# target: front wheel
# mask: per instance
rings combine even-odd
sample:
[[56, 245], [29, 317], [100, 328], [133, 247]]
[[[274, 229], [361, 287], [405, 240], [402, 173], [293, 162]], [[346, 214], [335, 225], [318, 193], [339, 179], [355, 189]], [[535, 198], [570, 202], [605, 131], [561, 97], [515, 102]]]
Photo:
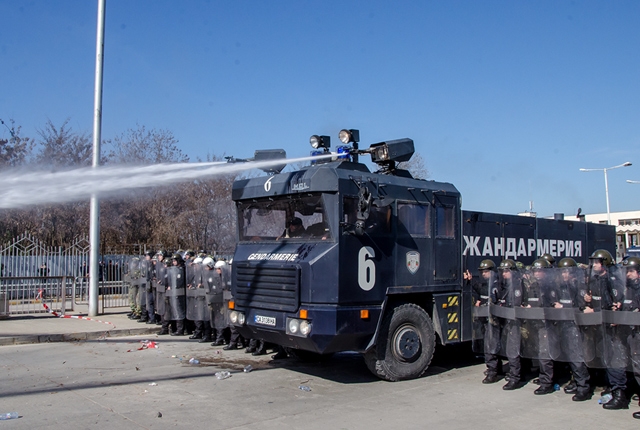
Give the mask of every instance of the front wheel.
[[376, 347], [364, 354], [365, 362], [370, 371], [381, 378], [390, 381], [413, 379], [421, 376], [426, 370], [432, 359], [435, 347], [435, 334], [432, 321], [428, 314], [420, 306], [410, 303], [395, 307], [384, 319]]

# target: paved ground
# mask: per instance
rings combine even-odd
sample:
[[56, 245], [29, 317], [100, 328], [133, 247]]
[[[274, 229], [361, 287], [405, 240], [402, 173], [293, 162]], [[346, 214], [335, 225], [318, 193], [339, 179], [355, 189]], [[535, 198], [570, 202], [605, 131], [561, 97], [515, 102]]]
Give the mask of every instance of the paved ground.
[[[465, 347], [439, 350], [426, 376], [417, 380], [393, 383], [378, 380], [368, 372], [361, 357], [355, 354], [340, 354], [323, 363], [302, 363], [294, 359], [272, 361], [269, 356], [254, 357], [241, 351], [226, 351], [180, 337], [156, 336], [103, 337], [105, 332], [98, 322], [38, 317], [0, 321], [0, 339], [13, 339], [14, 343], [0, 347], [0, 412], [18, 411], [20, 418], [2, 424], [3, 428], [36, 429], [60, 426], [76, 429], [146, 428], [151, 429], [178, 428], [253, 429], [366, 429], [389, 428], [420, 429], [530, 429], [534, 427], [549, 429], [569, 429], [601, 427], [624, 429], [637, 428], [640, 423], [630, 415], [640, 407], [633, 405], [629, 411], [604, 411], [595, 398], [587, 402], [575, 403], [561, 391], [547, 396], [533, 396], [534, 385], [529, 384], [514, 392], [503, 392], [501, 383], [488, 386], [481, 384], [484, 366], [476, 361]], [[85, 334], [89, 340], [66, 342], [20, 344], [20, 334], [27, 333], [33, 341], [39, 330], [51, 335]], [[119, 330], [150, 329], [117, 314], [100, 317], [114, 323]], [[232, 377], [222, 380], [216, 379], [215, 372], [230, 370]], [[144, 340], [156, 341], [158, 348], [142, 349]], [[188, 365], [189, 358], [197, 358], [202, 364]], [[244, 374], [243, 368], [250, 364], [255, 370]], [[300, 385], [309, 387], [311, 391], [300, 390]]]

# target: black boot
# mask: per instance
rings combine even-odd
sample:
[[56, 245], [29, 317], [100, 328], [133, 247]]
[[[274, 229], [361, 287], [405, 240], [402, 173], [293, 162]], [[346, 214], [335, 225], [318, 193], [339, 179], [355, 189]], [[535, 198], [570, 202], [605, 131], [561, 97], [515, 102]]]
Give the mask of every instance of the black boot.
[[553, 386], [551, 385], [540, 385], [540, 387], [534, 391], [534, 394], [537, 395], [541, 395], [553, 393], [555, 391]]
[[177, 320], [176, 323], [176, 331], [171, 333], [172, 336], [183, 336], [184, 334], [184, 320]]
[[502, 389], [505, 390], [514, 390], [518, 388], [519, 388], [519, 378], [514, 378], [516, 377], [511, 376], [508, 381], [508, 383], [503, 386]]
[[501, 378], [495, 373], [488, 373], [481, 383], [486, 384], [490, 384], [498, 382]]
[[608, 402], [602, 405], [604, 409], [613, 410], [624, 409], [628, 409], [629, 405], [629, 401], [624, 391], [620, 389], [615, 389], [617, 390], [612, 391], [613, 398]]
[[632, 414], [633, 418], [638, 419], [640, 419], [640, 411], [636, 412], [635, 412]]
[[577, 391], [575, 395], [572, 396], [572, 401], [585, 401], [591, 399], [592, 395], [591, 391], [580, 391], [576, 389]]

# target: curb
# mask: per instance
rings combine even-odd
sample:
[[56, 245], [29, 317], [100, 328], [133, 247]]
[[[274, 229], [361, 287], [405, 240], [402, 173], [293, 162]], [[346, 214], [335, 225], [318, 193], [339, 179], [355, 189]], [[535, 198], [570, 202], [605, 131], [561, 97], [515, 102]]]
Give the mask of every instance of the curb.
[[30, 335], [0, 338], [0, 346], [29, 344], [59, 342], [70, 342], [90, 340], [97, 340], [114, 337], [120, 337], [151, 334], [156, 334], [159, 328], [155, 327], [148, 327], [129, 329], [116, 329], [101, 331], [69, 333], [63, 334]]

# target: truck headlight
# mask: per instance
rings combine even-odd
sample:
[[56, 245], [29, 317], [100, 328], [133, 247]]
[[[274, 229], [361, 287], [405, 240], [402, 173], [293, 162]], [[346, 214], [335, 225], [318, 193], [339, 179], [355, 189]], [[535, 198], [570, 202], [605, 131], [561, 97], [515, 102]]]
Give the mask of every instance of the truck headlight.
[[236, 311], [231, 311], [229, 314], [229, 318], [231, 323], [234, 324], [236, 324], [238, 320], [238, 312]]
[[295, 319], [290, 319], [288, 323], [288, 327], [290, 334], [292, 334], [294, 335], [298, 333], [300, 327], [300, 323], [299, 320]]
[[305, 320], [301, 321], [299, 326], [300, 332], [303, 336], [307, 336], [310, 333], [311, 329], [311, 323], [308, 321]]
[[245, 323], [245, 315], [242, 313], [238, 312], [238, 318], [237, 318], [239, 326], [240, 325], [244, 325]]

